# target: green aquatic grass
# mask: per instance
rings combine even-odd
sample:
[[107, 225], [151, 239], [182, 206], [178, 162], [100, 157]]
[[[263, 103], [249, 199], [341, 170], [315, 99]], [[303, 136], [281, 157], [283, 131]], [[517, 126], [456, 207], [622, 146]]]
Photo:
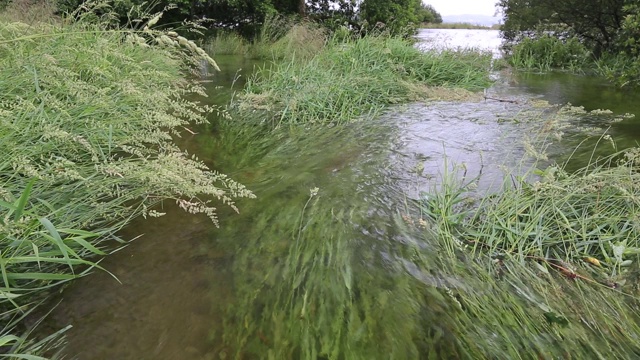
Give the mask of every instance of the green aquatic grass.
[[390, 105], [426, 99], [428, 94], [427, 87], [457, 87], [473, 90], [481, 89], [489, 84], [490, 55], [469, 51], [447, 51], [423, 53], [406, 40], [384, 36], [368, 36], [357, 40], [331, 42], [310, 60], [293, 58], [289, 61], [277, 62], [258, 71], [248, 82], [244, 91], [235, 98], [232, 109], [242, 117], [259, 118], [270, 123], [274, 126], [302, 124], [341, 124], [363, 118], [372, 118]]
[[[314, 126], [277, 129], [273, 139], [264, 136], [265, 129], [245, 127], [236, 133], [227, 127], [222, 141], [233, 149], [227, 163], [239, 165], [237, 175], [253, 187], [260, 196], [232, 227], [214, 235], [220, 245], [233, 255], [233, 292], [228, 304], [212, 310], [223, 317], [222, 326], [212, 333], [214, 353], [227, 358], [311, 359], [422, 359], [439, 358], [482, 359], [631, 358], [640, 353], [636, 339], [640, 334], [635, 259], [630, 268], [601, 256], [597, 243], [615, 245], [614, 227], [625, 233], [635, 213], [627, 209], [621, 192], [612, 188], [632, 186], [632, 165], [610, 167], [606, 158], [578, 172], [562, 175], [551, 167], [537, 175], [548, 185], [525, 185], [526, 174], [506, 173], [503, 192], [481, 193], [474, 189], [475, 179], [463, 177], [464, 169], [451, 163], [423, 199], [407, 200], [394, 182], [393, 163], [388, 160], [388, 149], [395, 136], [393, 125], [371, 121], [332, 127]], [[569, 219], [583, 213], [584, 232], [602, 227], [596, 242], [579, 244], [581, 239], [562, 238], [563, 244], [550, 238], [537, 248], [533, 232], [558, 236], [571, 233], [558, 209]], [[585, 187], [591, 178], [595, 184], [611, 178], [610, 189]], [[622, 255], [622, 262], [636, 258], [632, 248]], [[558, 131], [542, 122], [544, 133]], [[610, 220], [602, 221], [600, 211], [609, 212]], [[494, 239], [491, 247], [480, 243], [490, 237]], [[522, 213], [523, 205], [533, 210]]]

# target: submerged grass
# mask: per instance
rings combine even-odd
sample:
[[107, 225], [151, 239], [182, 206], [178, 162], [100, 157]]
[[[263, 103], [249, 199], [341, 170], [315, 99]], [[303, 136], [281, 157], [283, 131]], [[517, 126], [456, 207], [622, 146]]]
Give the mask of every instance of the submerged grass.
[[[41, 24], [28, 25], [20, 22], [0, 22], [0, 153], [4, 154], [0, 162], [0, 317], [2, 321], [0, 352], [4, 355], [23, 353], [23, 359], [42, 352], [41, 343], [9, 333], [24, 315], [48, 294], [47, 290], [91, 271], [96, 265], [88, 260], [104, 253], [105, 240], [121, 241], [115, 233], [136, 216], [162, 216], [152, 206], [165, 199], [174, 199], [183, 210], [193, 213], [204, 213], [216, 223], [217, 217], [213, 200], [219, 200], [235, 209], [233, 198], [254, 196], [241, 185], [208, 168], [196, 158], [180, 150], [171, 140], [188, 124], [205, 122], [207, 114], [215, 109], [183, 98], [187, 94], [204, 94], [199, 84], [186, 78], [201, 59], [215, 65], [212, 59], [192, 43], [174, 33], [156, 31], [147, 27], [139, 31], [120, 29], [108, 30], [94, 22], [79, 21], [71, 23]], [[153, 14], [145, 23], [151, 27], [161, 14]]]
[[[304, 134], [290, 135], [295, 128], [280, 129], [275, 139], [264, 138], [261, 128], [245, 128], [235, 136], [229, 128], [223, 141], [237, 147], [230, 162], [248, 168], [243, 176], [262, 196], [250, 205], [259, 209], [232, 220], [239, 222], [234, 231], [222, 231], [216, 238], [234, 254], [234, 295], [229, 305], [214, 310], [224, 316], [222, 331], [213, 335], [219, 356], [238, 358], [307, 359], [422, 359], [439, 358], [482, 359], [633, 358], [640, 355], [637, 339], [640, 334], [637, 288], [636, 216], [637, 198], [636, 151], [596, 161], [582, 170], [570, 173], [559, 167], [548, 167], [538, 174], [540, 183], [524, 181], [532, 177], [507, 173], [502, 192], [483, 194], [471, 191], [473, 181], [460, 178], [454, 165], [438, 179], [438, 187], [416, 203], [406, 201], [394, 181], [393, 165], [386, 158], [394, 126], [371, 121], [332, 127], [305, 127]], [[550, 138], [557, 129], [542, 127], [539, 132]]]
[[259, 70], [248, 82], [244, 91], [237, 97], [232, 109], [244, 117], [255, 119], [256, 115], [274, 126], [302, 124], [340, 124], [363, 118], [371, 118], [390, 105], [426, 99], [428, 92], [427, 87], [443, 86], [479, 90], [489, 84], [490, 55], [469, 51], [459, 51], [423, 52], [415, 48], [406, 40], [385, 36], [368, 36], [361, 39], [327, 43], [325, 47], [309, 60], [294, 58], [288, 61], [278, 62]]

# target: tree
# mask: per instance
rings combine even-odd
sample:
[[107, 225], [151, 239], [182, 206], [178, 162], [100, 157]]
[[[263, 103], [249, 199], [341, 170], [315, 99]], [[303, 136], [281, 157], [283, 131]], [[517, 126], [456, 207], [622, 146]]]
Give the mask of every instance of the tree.
[[362, 21], [366, 22], [366, 27], [370, 30], [377, 28], [385, 28], [393, 34], [406, 34], [413, 31], [409, 29], [419, 21], [415, 10], [420, 7], [420, 0], [363, 0], [360, 6], [360, 17]]
[[417, 20], [420, 23], [434, 23], [439, 24], [443, 22], [442, 17], [435, 9], [432, 5], [425, 4], [420, 1], [416, 10]]
[[328, 28], [334, 30], [343, 26], [357, 31], [362, 27], [358, 20], [358, 10], [359, 0], [307, 0], [307, 17], [314, 21], [322, 24]]
[[517, 40], [522, 31], [542, 30], [561, 31], [569, 35], [574, 35], [581, 39], [586, 45], [593, 49], [595, 54], [600, 54], [604, 51], [610, 50], [615, 44], [617, 34], [621, 27], [626, 12], [623, 8], [625, 0], [499, 0], [497, 4], [504, 16], [503, 37], [508, 41]]

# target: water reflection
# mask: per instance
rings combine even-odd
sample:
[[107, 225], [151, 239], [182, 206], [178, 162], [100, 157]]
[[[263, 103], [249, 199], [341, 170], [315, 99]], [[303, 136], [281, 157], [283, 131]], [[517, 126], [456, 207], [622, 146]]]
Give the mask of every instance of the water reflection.
[[501, 43], [500, 32], [497, 30], [480, 30], [458, 29], [420, 29], [416, 37], [419, 42], [417, 46], [422, 49], [443, 48], [453, 49], [464, 48], [469, 48], [492, 52], [495, 58], [501, 57], [500, 47]]

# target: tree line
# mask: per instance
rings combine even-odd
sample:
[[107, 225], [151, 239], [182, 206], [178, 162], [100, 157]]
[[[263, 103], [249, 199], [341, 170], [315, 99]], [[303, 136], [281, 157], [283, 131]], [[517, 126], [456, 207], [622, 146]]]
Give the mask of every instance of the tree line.
[[[230, 29], [247, 36], [253, 35], [268, 16], [278, 15], [299, 17], [320, 23], [330, 28], [345, 26], [354, 31], [367, 31], [383, 28], [395, 34], [412, 32], [419, 23], [442, 23], [442, 16], [430, 5], [425, 4], [420, 0], [159, 0], [154, 3], [157, 10], [165, 8], [171, 4], [176, 4], [172, 9], [166, 11], [161, 22], [174, 24], [186, 20], [206, 20], [209, 27]], [[111, 7], [126, 20], [130, 13], [130, 9], [147, 4], [144, 0], [108, 0]], [[82, 4], [83, 0], [56, 0], [60, 12], [71, 12]]]

